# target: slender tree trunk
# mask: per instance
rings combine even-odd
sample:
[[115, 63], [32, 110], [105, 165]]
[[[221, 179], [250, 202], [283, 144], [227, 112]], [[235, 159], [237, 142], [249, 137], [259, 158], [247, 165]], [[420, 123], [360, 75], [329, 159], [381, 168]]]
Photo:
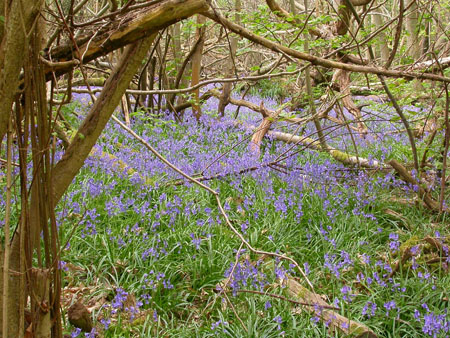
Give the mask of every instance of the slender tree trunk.
[[416, 0], [409, 0], [408, 5], [412, 4], [409, 13], [406, 18], [406, 29], [408, 34], [407, 37], [407, 45], [408, 55], [414, 60], [419, 59], [420, 55], [420, 46], [418, 36], [418, 17], [419, 13], [417, 4]]
[[[237, 59], [236, 58], [236, 53], [238, 42], [238, 37], [234, 34], [229, 34], [230, 40], [230, 56], [228, 60], [228, 69], [226, 77], [233, 77], [235, 73], [236, 69], [235, 63]], [[222, 94], [220, 98], [218, 107], [218, 111], [221, 116], [225, 116], [225, 109], [229, 102], [229, 98], [231, 94], [232, 87], [232, 83], [230, 82], [224, 84]], [[235, 17], [234, 21], [238, 24], [240, 24], [240, 12], [242, 8], [241, 0], [235, 0]]]
[[[381, 59], [381, 64], [386, 64], [387, 61], [389, 57], [389, 51], [387, 37], [384, 31], [383, 31], [378, 34], [378, 38], [379, 42], [378, 45], [379, 55]], [[384, 24], [381, 12], [381, 8], [379, 8], [375, 14], [372, 17], [375, 28], [376, 29], [380, 27]]]
[[0, 67], [1, 71], [0, 76], [0, 145], [6, 132], [12, 105], [19, 82], [19, 77], [23, 64], [24, 48], [28, 45], [26, 34], [28, 34], [39, 11], [43, 0], [35, 2], [28, 6], [23, 5], [22, 0], [16, 0], [11, 3], [4, 28], [3, 39], [0, 46]]
[[[192, 73], [191, 86], [194, 86], [199, 83], [200, 79], [201, 67], [202, 61], [202, 57], [204, 42], [204, 33], [205, 29], [203, 25], [207, 19], [201, 15], [197, 15], [197, 24], [198, 26], [196, 30], [196, 40], [198, 40], [199, 44], [192, 58]], [[193, 97], [194, 103], [192, 107], [195, 116], [198, 121], [201, 116], [201, 111], [199, 99], [199, 95], [200, 89], [193, 90]]]

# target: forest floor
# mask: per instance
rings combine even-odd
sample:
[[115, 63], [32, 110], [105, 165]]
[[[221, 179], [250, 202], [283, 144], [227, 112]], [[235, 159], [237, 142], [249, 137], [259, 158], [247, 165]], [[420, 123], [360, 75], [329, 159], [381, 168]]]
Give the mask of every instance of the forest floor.
[[[218, 192], [232, 224], [254, 248], [289, 256], [297, 261], [317, 293], [341, 315], [367, 326], [379, 337], [445, 337], [450, 332], [449, 295], [450, 289], [448, 219], [429, 212], [416, 197], [415, 188], [404, 184], [394, 173], [345, 166], [331, 159], [329, 155], [265, 138], [259, 156], [249, 148], [250, 131], [246, 125], [258, 125], [260, 117], [242, 107], [237, 118], [244, 123], [237, 124], [230, 118], [217, 118], [217, 101], [212, 99], [203, 105], [204, 114], [199, 122], [187, 115], [183, 123], [176, 123], [170, 118], [151, 117], [143, 113], [133, 114], [131, 128], [177, 167], [190, 175], [222, 176], [202, 182]], [[78, 300], [82, 301], [92, 313], [96, 332], [105, 337], [311, 337], [342, 336], [339, 330], [332, 331], [330, 322], [321, 320], [321, 310], [293, 303], [273, 295], [292, 299], [285, 281], [294, 279], [307, 288], [307, 281], [289, 261], [250, 252], [226, 223], [212, 194], [198, 186], [187, 181], [160, 161], [139, 142], [111, 120], [94, 150], [60, 204], [57, 213], [62, 246], [63, 292], [65, 309]], [[384, 162], [393, 158], [405, 163], [411, 163], [408, 140], [387, 104], [371, 102], [364, 110], [369, 132], [364, 138], [330, 122], [324, 126], [329, 144], [353, 154], [354, 144], [358, 146], [358, 156]], [[432, 167], [429, 172], [429, 184], [438, 195], [439, 185]], [[405, 112], [419, 118], [427, 109], [406, 106]], [[285, 132], [294, 132], [299, 128], [280, 121], [275, 128]], [[86, 97], [79, 95], [76, 110], [80, 115], [85, 114]], [[65, 321], [66, 332], [74, 337], [85, 335]], [[313, 123], [300, 127], [304, 135], [314, 135]], [[289, 156], [279, 165], [266, 165], [284, 153]], [[275, 107], [277, 102], [264, 98], [265, 107]], [[227, 115], [233, 116], [236, 108], [229, 105]], [[420, 152], [424, 147], [425, 137], [417, 143]], [[252, 101], [259, 105], [261, 98], [253, 97]]]

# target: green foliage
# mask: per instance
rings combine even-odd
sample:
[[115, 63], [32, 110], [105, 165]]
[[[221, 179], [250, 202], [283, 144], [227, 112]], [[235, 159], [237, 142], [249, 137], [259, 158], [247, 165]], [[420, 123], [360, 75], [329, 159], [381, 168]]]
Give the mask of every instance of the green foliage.
[[163, 119], [160, 114], [156, 114], [144, 109], [139, 109], [135, 112], [129, 113], [132, 118], [138, 119], [143, 122], [138, 129], [145, 130], [151, 130], [154, 128], [161, 128], [167, 126], [175, 126], [175, 121], [171, 120]]
[[[211, 210], [210, 220], [220, 219], [214, 199], [211, 195], [195, 186], [163, 187], [156, 189], [133, 183], [130, 178], [115, 175], [111, 176], [85, 168], [78, 176], [69, 194], [74, 194], [72, 198], [87, 210], [96, 214], [96, 233], [88, 235], [84, 224], [74, 227], [87, 218], [70, 210], [60, 226], [62, 244], [69, 240], [71, 245], [62, 252], [62, 259], [73, 264], [63, 273], [63, 288], [85, 285], [89, 290], [84, 296], [93, 299], [106, 299], [106, 304], [93, 313], [96, 318], [113, 318], [110, 327], [101, 334], [106, 337], [214, 337], [279, 337], [282, 330], [287, 337], [325, 337], [329, 332], [324, 323], [315, 324], [306, 310], [301, 311], [287, 302], [269, 297], [242, 293], [228, 295], [244, 323], [245, 330], [236, 318], [232, 309], [214, 289], [224, 280], [224, 272], [233, 260], [240, 243], [224, 224], [197, 224], [205, 219], [203, 210]], [[395, 294], [400, 322], [384, 315], [383, 303], [392, 299], [392, 291], [374, 283], [370, 285], [357, 282], [358, 275], [371, 272], [361, 259], [362, 253], [395, 266], [396, 255], [389, 252], [389, 233], [398, 233], [404, 243], [412, 243], [412, 238], [422, 238], [436, 230], [444, 230], [445, 224], [435, 224], [430, 229], [431, 217], [419, 208], [392, 202], [392, 196], [404, 196], [401, 190], [384, 191], [380, 186], [372, 186], [378, 197], [362, 208], [363, 212], [372, 213], [378, 220], [364, 218], [351, 212], [357, 202], [356, 195], [370, 194], [369, 187], [349, 187], [350, 182], [336, 182], [328, 187], [322, 187], [348, 198], [348, 206], [343, 208], [338, 199], [329, 201], [329, 207], [312, 189], [303, 191], [301, 198], [303, 216], [297, 217], [291, 208], [284, 216], [268, 201], [263, 185], [251, 177], [245, 177], [237, 187], [227, 179], [209, 181], [209, 185], [220, 192], [229, 206], [228, 213], [235, 225], [249, 221], [246, 237], [256, 248], [287, 253], [301, 263], [307, 262], [311, 270], [309, 277], [321, 294], [336, 295], [344, 285], [351, 285], [356, 294], [352, 303], [340, 303], [340, 313], [375, 328], [379, 336], [400, 337], [420, 337], [421, 331], [411, 314], [424, 302], [438, 304], [432, 299], [441, 299], [441, 293], [450, 281], [448, 275], [434, 267], [436, 290], [429, 289], [408, 264], [394, 277], [399, 287], [405, 287], [408, 292]], [[138, 299], [147, 293], [150, 297], [148, 303], [141, 306], [143, 315], [131, 320], [124, 310], [112, 315], [109, 306], [119, 286]], [[132, 116], [144, 120], [145, 130], [152, 128], [174, 139], [183, 138], [183, 129], [171, 121], [165, 123], [156, 116], [140, 111]], [[342, 278], [337, 278], [323, 268], [325, 254], [339, 255], [344, 250], [354, 262], [352, 266], [342, 271]], [[280, 263], [267, 260], [260, 268], [272, 282], [265, 291], [288, 296], [285, 290], [276, 287], [273, 271], [275, 265], [282, 267]], [[113, 196], [134, 200], [133, 204], [121, 213], [109, 215], [109, 210]], [[84, 193], [92, 182], [114, 183], [114, 189], [92, 197]], [[168, 210], [174, 206], [175, 196], [182, 196], [175, 206], [181, 210], [192, 204], [199, 211], [188, 216], [181, 212], [172, 222]], [[375, 302], [381, 310], [375, 317], [368, 318], [360, 313], [367, 301]], [[318, 157], [322, 163], [329, 163], [328, 155], [305, 152], [298, 164], [303, 165]], [[172, 284], [174, 288], [165, 288], [162, 283], [149, 284], [148, 277], [157, 273], [164, 274], [163, 280]], [[283, 180], [274, 178], [273, 190], [281, 197], [289, 185]], [[152, 208], [152, 213], [143, 218], [138, 212], [147, 202]], [[404, 215], [402, 220], [385, 213], [386, 207]], [[255, 263], [260, 257], [246, 252], [244, 258]], [[197, 248], [192, 242], [192, 233], [202, 239]], [[222, 139], [235, 141], [236, 135], [224, 133]], [[154, 254], [143, 258], [143, 253], [149, 248], [155, 248]], [[241, 203], [245, 198], [253, 204], [244, 210]], [[320, 235], [324, 228], [335, 243]], [[139, 145], [127, 144], [134, 151], [142, 151]], [[331, 209], [337, 214], [332, 221], [328, 214]], [[393, 143], [394, 150], [402, 151], [401, 146]], [[279, 328], [275, 320], [279, 315], [282, 321]], [[265, 303], [270, 301], [271, 307], [266, 309]], [[158, 319], [152, 318], [155, 310]], [[265, 215], [256, 219], [255, 214]]]
[[255, 96], [275, 98], [280, 98], [285, 97], [287, 91], [285, 87], [285, 83], [283, 81], [273, 78], [275, 79], [265, 79], [258, 81], [257, 85], [253, 86], [250, 90], [250, 94]]

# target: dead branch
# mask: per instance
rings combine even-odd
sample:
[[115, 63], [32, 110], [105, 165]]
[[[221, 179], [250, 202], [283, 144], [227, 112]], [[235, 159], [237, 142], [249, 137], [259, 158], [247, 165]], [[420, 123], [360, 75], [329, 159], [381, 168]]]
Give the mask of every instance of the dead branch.
[[377, 336], [370, 328], [363, 324], [349, 319], [332, 310], [329, 309], [330, 305], [321, 298], [321, 296], [310, 291], [292, 278], [287, 278], [284, 282], [287, 286], [287, 290], [291, 297], [299, 299], [302, 302], [316, 304], [315, 308], [306, 308], [309, 312], [314, 314], [321, 318], [321, 320], [328, 323], [333, 330], [337, 330], [349, 336], [354, 337], [376, 338]]
[[394, 168], [399, 175], [401, 179], [407, 183], [412, 185], [417, 186], [418, 190], [417, 192], [419, 196], [424, 202], [427, 207], [432, 210], [439, 212], [439, 203], [433, 199], [428, 191], [424, 189], [421, 185], [409, 172], [402, 164], [395, 160], [392, 160], [387, 163]]

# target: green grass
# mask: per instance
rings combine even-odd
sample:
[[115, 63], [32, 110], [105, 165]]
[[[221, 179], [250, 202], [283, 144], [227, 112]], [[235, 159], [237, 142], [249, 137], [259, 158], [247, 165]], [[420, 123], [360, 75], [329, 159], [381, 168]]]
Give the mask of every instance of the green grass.
[[[96, 325], [105, 337], [279, 337], [282, 331], [286, 337], [323, 337], [330, 333], [323, 322], [314, 323], [310, 313], [285, 301], [265, 296], [241, 293], [227, 294], [244, 324], [244, 329], [223, 297], [215, 288], [225, 279], [224, 274], [233, 262], [240, 242], [224, 224], [215, 222], [220, 216], [212, 196], [196, 187], [168, 187], [155, 190], [133, 184], [128, 180], [92, 173], [84, 168], [77, 178], [73, 189], [82, 191], [81, 185], [89, 180], [109, 182], [115, 179], [117, 183], [113, 190], [93, 198], [82, 198], [80, 191], [73, 199], [87, 210], [95, 209], [98, 216], [95, 220], [96, 235], [85, 235], [85, 225], [79, 225], [70, 241], [70, 247], [63, 251], [62, 259], [78, 267], [64, 272], [63, 288], [85, 286], [89, 289], [82, 297], [86, 302], [97, 297], [102, 305], [92, 313], [97, 319], [110, 318], [112, 322], [106, 332], [98, 321]], [[450, 279], [439, 263], [429, 267], [435, 289], [417, 275], [423, 268], [413, 271], [408, 261], [387, 287], [357, 281], [358, 274], [363, 273], [368, 276], [374, 272], [381, 275], [385, 264], [394, 266], [398, 256], [389, 251], [389, 234], [397, 233], [402, 244], [412, 238], [421, 239], [439, 230], [444, 235], [448, 229], [445, 222], [433, 223], [433, 216], [420, 207], [393, 202], [392, 197], [402, 197], [402, 191], [376, 189], [377, 198], [361, 210], [376, 215], [376, 221], [351, 213], [356, 201], [357, 187], [347, 188], [339, 184], [329, 190], [349, 195], [349, 205], [343, 208], [337, 200], [329, 199], [330, 206], [325, 210], [322, 199], [311, 189], [303, 191], [303, 196], [287, 195], [302, 202], [303, 216], [299, 218], [294, 214], [295, 205], [282, 214], [267, 199], [264, 187], [249, 176], [241, 181], [238, 192], [228, 179], [210, 182], [212, 189], [220, 188], [221, 197], [230, 205], [229, 214], [237, 229], [243, 222], [249, 221], [245, 236], [254, 247], [270, 251], [288, 254], [301, 264], [308, 262], [310, 269], [309, 277], [317, 293], [324, 295], [331, 304], [335, 298], [340, 298], [341, 314], [369, 326], [381, 337], [418, 337], [422, 335], [420, 323], [414, 320], [413, 314], [415, 309], [423, 310], [420, 305], [426, 302], [432, 311], [441, 311], [448, 306], [447, 291]], [[137, 300], [148, 294], [148, 304], [143, 304], [136, 319], [130, 321], [128, 311], [120, 310], [113, 315], [108, 307], [120, 287]], [[273, 266], [289, 268], [287, 264], [267, 258], [258, 270], [266, 275], [266, 290], [287, 296], [286, 290], [277, 286]], [[338, 278], [324, 266], [324, 254], [335, 255], [337, 260], [342, 258], [342, 250], [347, 253], [354, 263], [341, 270]], [[134, 199], [123, 212], [109, 216], [105, 205], [114, 196], [122, 196], [121, 200]], [[76, 214], [72, 219], [66, 218], [61, 227], [61, 242], [65, 243], [74, 226], [82, 216]], [[377, 304], [377, 314], [370, 319], [360, 313], [368, 300]], [[350, 303], [343, 302], [340, 290], [345, 285], [351, 286], [355, 295]], [[273, 189], [280, 194], [289, 187], [282, 179], [272, 179]], [[379, 266], [364, 264], [360, 258], [364, 253], [381, 262]], [[383, 305], [393, 299], [398, 306], [387, 317]], [[254, 263], [260, 258], [246, 251], [239, 260]], [[133, 210], [141, 207], [147, 202], [154, 208], [144, 216]], [[183, 211], [186, 206], [195, 207], [198, 211], [186, 216]], [[402, 219], [385, 213], [387, 207], [401, 214]], [[335, 241], [331, 244], [320, 232], [321, 227], [327, 231], [327, 238]], [[274, 319], [278, 315], [283, 319], [279, 329]], [[241, 203], [247, 197], [253, 204], [245, 207]], [[332, 221], [327, 213], [335, 209], [336, 216]], [[198, 250], [191, 236], [201, 240]], [[406, 288], [405, 292], [391, 291], [396, 282], [395, 288]], [[228, 323], [211, 328], [219, 320]], [[171, 220], [174, 208], [181, 211]], [[141, 255], [153, 248], [145, 259]], [[255, 289], [250, 283], [242, 288]], [[205, 215], [205, 208], [211, 209], [210, 215]], [[264, 308], [267, 301], [271, 303], [270, 309]], [[66, 330], [71, 331], [71, 326], [66, 322]], [[417, 260], [423, 266], [423, 257]], [[154, 310], [158, 319], [153, 319]]]

